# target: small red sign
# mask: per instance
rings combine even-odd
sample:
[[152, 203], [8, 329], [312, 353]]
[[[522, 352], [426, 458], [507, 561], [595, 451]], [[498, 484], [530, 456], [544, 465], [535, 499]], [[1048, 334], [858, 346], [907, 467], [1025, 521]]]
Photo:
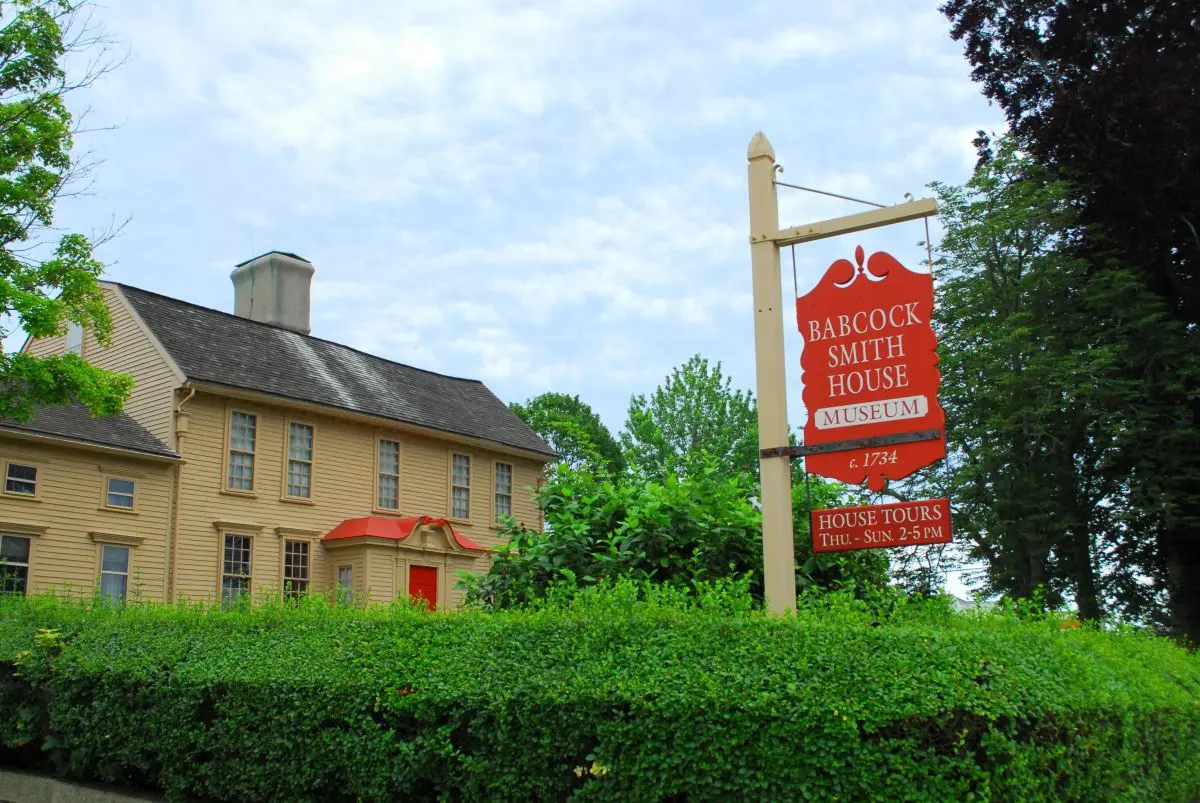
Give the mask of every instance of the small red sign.
[[825, 552], [909, 546], [951, 542], [950, 502], [948, 498], [935, 499], [845, 508], [811, 511], [812, 548], [814, 552]]
[[865, 261], [862, 246], [855, 249], [856, 264], [842, 258], [833, 263], [813, 290], [796, 300], [797, 322], [805, 344], [802, 352], [803, 398], [808, 413], [803, 442], [808, 446], [938, 430], [937, 438], [869, 447], [854, 446], [806, 456], [806, 471], [855, 485], [865, 481], [872, 490], [881, 490], [888, 480], [896, 480], [945, 457], [944, 414], [936, 398], [941, 376], [937, 370], [936, 337], [930, 322], [933, 309], [932, 274], [911, 272], [886, 252], [875, 252]]

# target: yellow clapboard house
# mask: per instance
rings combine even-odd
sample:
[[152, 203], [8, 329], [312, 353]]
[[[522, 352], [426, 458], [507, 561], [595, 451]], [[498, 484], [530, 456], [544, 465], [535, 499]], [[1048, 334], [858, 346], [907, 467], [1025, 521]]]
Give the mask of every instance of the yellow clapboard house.
[[364, 600], [385, 601], [399, 595], [419, 595], [438, 607], [458, 606], [457, 571], [486, 571], [500, 516], [512, 516], [531, 528], [542, 524], [532, 493], [555, 452], [479, 381], [452, 377], [401, 364], [308, 335], [312, 264], [292, 254], [269, 252], [234, 269], [234, 315], [120, 284], [103, 283], [114, 326], [108, 349], [74, 326], [64, 336], [30, 341], [24, 350], [42, 356], [73, 350], [95, 365], [133, 375], [136, 384], [122, 416], [94, 419], [80, 406], [43, 409], [27, 424], [0, 423], [0, 454], [5, 478], [0, 500], [0, 548], [5, 587], [17, 593], [67, 589], [119, 598], [215, 600], [340, 589]]

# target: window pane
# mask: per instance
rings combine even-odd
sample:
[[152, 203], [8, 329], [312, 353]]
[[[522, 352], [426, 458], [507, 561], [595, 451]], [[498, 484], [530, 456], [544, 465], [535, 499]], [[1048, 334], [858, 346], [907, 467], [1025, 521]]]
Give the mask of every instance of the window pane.
[[254, 455], [250, 454], [234, 452], [230, 456], [229, 488], [233, 490], [253, 490]]
[[381, 474], [378, 479], [378, 491], [377, 506], [382, 509], [398, 509], [398, 476], [394, 475]]
[[130, 551], [128, 547], [105, 545], [102, 548], [102, 559], [101, 572], [110, 572], [127, 573], [129, 568], [129, 559]]
[[5, 490], [11, 493], [27, 494], [32, 495], [36, 493], [36, 483], [37, 471], [36, 467], [11, 463], [8, 464]]
[[465, 519], [469, 518], [469, 489], [455, 486], [452, 493], [452, 516], [456, 518]]
[[452, 484], [458, 486], [469, 486], [470, 478], [470, 458], [465, 455], [454, 454], [453, 459]]
[[288, 467], [287, 489], [286, 494], [293, 497], [309, 498], [311, 494], [311, 475], [312, 467], [310, 463], [293, 460], [289, 460]]
[[132, 508], [134, 496], [134, 482], [129, 480], [115, 479], [109, 479], [107, 485], [107, 498], [106, 505], [114, 507], [119, 507]]
[[312, 426], [292, 423], [289, 428], [289, 447], [288, 455], [291, 460], [312, 461], [313, 439], [313, 430]]
[[256, 428], [256, 416], [249, 414], [234, 411], [231, 415], [231, 425], [230, 448], [234, 450], [246, 452], [253, 452], [255, 448]]
[[379, 472], [389, 474], [399, 474], [399, 443], [387, 440], [379, 440]]
[[498, 519], [502, 516], [511, 516], [511, 496], [503, 494], [496, 494], [496, 514]]
[[223, 568], [224, 574], [231, 575], [246, 576], [250, 575], [251, 559], [251, 541], [250, 536], [226, 535]]
[[30, 548], [30, 539], [26, 537], [10, 535], [2, 535], [0, 539], [0, 558], [13, 562], [28, 563]]
[[512, 490], [512, 466], [508, 464], [496, 463], [495, 492], [499, 494], [511, 494]]
[[102, 573], [100, 579], [100, 592], [101, 596], [112, 601], [120, 602], [126, 599], [127, 582], [128, 578], [123, 574]]
[[0, 592], [25, 595], [27, 591], [28, 566], [10, 564], [0, 559]]
[[222, 577], [222, 602], [227, 604], [234, 602], [249, 592], [249, 578], [243, 577]]

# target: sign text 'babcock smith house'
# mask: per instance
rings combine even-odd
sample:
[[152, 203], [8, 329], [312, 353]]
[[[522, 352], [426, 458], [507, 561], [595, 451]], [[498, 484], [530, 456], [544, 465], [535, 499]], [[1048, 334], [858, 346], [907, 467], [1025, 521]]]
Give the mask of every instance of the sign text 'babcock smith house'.
[[[932, 274], [911, 272], [886, 252], [876, 252], [865, 260], [861, 246], [855, 249], [855, 263], [843, 258], [833, 263], [813, 290], [797, 300], [797, 322], [805, 342], [801, 360], [804, 384], [803, 399], [809, 415], [803, 432], [808, 472], [877, 490], [945, 457], [944, 414], [936, 398], [940, 379], [937, 369], [936, 336], [931, 325], [933, 306]], [[813, 512], [814, 548], [821, 551], [944, 542], [950, 540], [948, 499]]]

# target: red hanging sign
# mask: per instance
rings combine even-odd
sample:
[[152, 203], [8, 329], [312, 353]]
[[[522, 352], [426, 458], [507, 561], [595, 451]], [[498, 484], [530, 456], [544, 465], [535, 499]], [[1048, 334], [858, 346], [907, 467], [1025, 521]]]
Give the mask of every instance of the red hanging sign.
[[936, 499], [867, 506], [811, 511], [812, 548], [814, 552], [825, 552], [875, 548], [899, 547], [951, 542], [951, 535], [949, 498]]
[[814, 290], [796, 300], [797, 322], [805, 343], [801, 356], [804, 403], [808, 413], [803, 439], [806, 447], [828, 445], [830, 450], [806, 455], [806, 471], [855, 485], [865, 482], [871, 490], [882, 490], [888, 480], [897, 480], [945, 457], [944, 414], [936, 398], [941, 376], [937, 369], [936, 336], [930, 324], [933, 307], [932, 274], [911, 272], [886, 252], [874, 252], [865, 263], [862, 246], [855, 249], [856, 264], [842, 258], [831, 265]]

